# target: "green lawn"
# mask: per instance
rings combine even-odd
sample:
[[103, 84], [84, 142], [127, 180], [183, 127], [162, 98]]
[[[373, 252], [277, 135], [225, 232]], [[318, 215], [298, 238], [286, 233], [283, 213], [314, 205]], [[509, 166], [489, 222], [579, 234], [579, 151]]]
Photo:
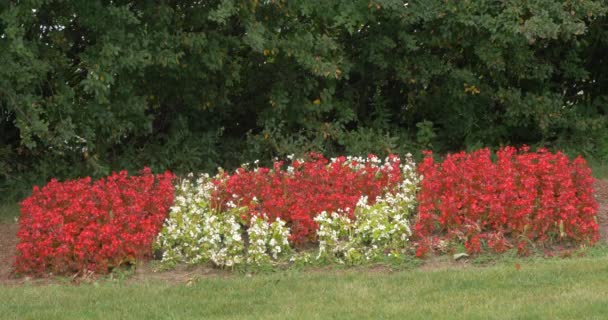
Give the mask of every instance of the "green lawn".
[[493, 266], [426, 270], [420, 269], [391, 273], [356, 270], [316, 272], [284, 272], [250, 277], [240, 274], [231, 276], [202, 279], [190, 286], [165, 282], [144, 281], [133, 284], [106, 281], [100, 284], [72, 285], [29, 285], [14, 287], [0, 287], [0, 318], [5, 319], [387, 319], [606, 319], [608, 315], [608, 256], [604, 248], [602, 254], [582, 258], [521, 260], [521, 270], [517, 270], [513, 262], [503, 262]]

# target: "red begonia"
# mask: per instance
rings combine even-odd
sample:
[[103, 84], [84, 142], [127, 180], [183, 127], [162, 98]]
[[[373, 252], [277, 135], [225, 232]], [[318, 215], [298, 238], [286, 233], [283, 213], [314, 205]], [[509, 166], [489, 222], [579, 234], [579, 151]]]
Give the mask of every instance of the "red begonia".
[[54, 179], [42, 188], [34, 187], [32, 194], [21, 203], [21, 211], [19, 222], [17, 253], [15, 268], [18, 273], [42, 274], [47, 273], [62, 274], [87, 270], [102, 273], [108, 272], [110, 269], [146, 256], [150, 255], [152, 244], [160, 228], [173, 201], [173, 175], [169, 172], [154, 176], [147, 167], [137, 176], [130, 176], [124, 171], [94, 182], [89, 178], [60, 182]]
[[[424, 247], [433, 237], [463, 242], [469, 254], [481, 252], [483, 242], [492, 250], [500, 253], [515, 245], [521, 253], [527, 253], [529, 243], [548, 244], [563, 241], [594, 243], [599, 239], [599, 229], [596, 217], [598, 206], [593, 196], [593, 177], [585, 161], [580, 157], [571, 161], [562, 152], [551, 153], [543, 149], [531, 153], [526, 146], [519, 150], [507, 146], [496, 153], [497, 161], [492, 161], [490, 150], [484, 149], [469, 153], [463, 152], [447, 155], [442, 162], [435, 162], [430, 151], [419, 165], [419, 172], [423, 177], [419, 197], [419, 214], [414, 227], [419, 246]], [[420, 254], [426, 253], [425, 248], [418, 248]]]

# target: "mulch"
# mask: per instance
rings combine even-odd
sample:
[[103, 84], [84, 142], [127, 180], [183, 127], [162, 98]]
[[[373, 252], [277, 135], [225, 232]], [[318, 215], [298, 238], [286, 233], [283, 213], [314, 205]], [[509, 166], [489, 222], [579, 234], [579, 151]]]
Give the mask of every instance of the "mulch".
[[5, 282], [10, 281], [12, 272], [12, 266], [14, 259], [15, 251], [15, 247], [18, 241], [16, 235], [18, 227], [17, 223], [0, 223], [0, 284]]
[[595, 189], [595, 193], [596, 199], [599, 205], [598, 220], [600, 227], [601, 240], [605, 243], [608, 243], [608, 179], [601, 180], [596, 180]]

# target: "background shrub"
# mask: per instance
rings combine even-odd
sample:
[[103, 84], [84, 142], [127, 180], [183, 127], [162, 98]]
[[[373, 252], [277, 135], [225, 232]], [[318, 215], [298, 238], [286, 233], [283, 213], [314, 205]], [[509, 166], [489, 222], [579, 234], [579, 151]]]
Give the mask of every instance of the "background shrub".
[[557, 1], [553, 0], [506, 1], [300, 0], [252, 1], [225, 0], [189, 1], [109, 1], [67, 0], [63, 1], [3, 1], [0, 5], [0, 136], [0, 197], [21, 197], [35, 183], [44, 184], [52, 177], [106, 176], [112, 171], [150, 166], [155, 173], [168, 169], [177, 173], [213, 171], [218, 165], [232, 170], [244, 162], [258, 159], [269, 166], [273, 157], [317, 151], [328, 156], [402, 153], [429, 148], [440, 153], [484, 147], [527, 144], [608, 161], [608, 66], [606, 55], [608, 49], [607, 6], [606, 0]]

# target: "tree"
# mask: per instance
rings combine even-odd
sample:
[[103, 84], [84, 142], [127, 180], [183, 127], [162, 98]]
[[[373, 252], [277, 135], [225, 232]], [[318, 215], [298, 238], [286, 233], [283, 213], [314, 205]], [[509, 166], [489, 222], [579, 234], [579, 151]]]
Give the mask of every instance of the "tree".
[[82, 0], [58, 1], [11, 1], [0, 9], [0, 167], [4, 173], [0, 185], [11, 188], [55, 176], [104, 175], [117, 168], [135, 169], [148, 164], [156, 170], [170, 169], [181, 172], [234, 166], [243, 161], [315, 150], [328, 154], [401, 152], [431, 147], [440, 152], [483, 146], [525, 143], [559, 148], [596, 157], [608, 157], [606, 59], [606, 1], [580, 1], [518, 0], [505, 1], [285, 0], [146, 1]]

